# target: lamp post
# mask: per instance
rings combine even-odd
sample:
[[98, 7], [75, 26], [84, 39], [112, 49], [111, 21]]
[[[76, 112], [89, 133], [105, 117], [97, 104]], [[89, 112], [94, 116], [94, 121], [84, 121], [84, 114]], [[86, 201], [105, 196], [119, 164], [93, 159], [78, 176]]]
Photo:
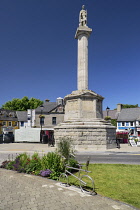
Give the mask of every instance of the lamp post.
[[42, 115], [44, 107], [42, 104], [40, 107], [41, 111], [40, 122], [41, 129], [40, 134], [40, 140], [42, 143], [42, 130], [43, 120], [41, 119], [43, 119]]
[[108, 114], [110, 109], [107, 105], [106, 112], [107, 112], [107, 116], [108, 118]]

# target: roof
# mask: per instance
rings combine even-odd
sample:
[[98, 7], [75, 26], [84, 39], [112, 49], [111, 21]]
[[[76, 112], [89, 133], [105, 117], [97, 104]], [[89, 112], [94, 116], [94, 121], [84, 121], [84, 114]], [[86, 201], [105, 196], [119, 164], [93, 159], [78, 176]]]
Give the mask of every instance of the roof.
[[118, 115], [118, 114], [117, 110], [109, 110], [107, 115], [107, 113], [106, 109], [104, 112], [103, 110], [103, 118], [104, 118], [108, 115], [110, 117], [112, 118], [110, 119], [117, 119]]
[[17, 118], [16, 111], [10, 110], [0, 109], [0, 120], [5, 121], [17, 121]]
[[16, 111], [18, 119], [18, 121], [19, 121], [22, 122], [20, 121], [26, 122], [27, 120], [27, 111]]
[[[56, 102], [44, 102], [43, 105], [44, 107], [42, 113], [44, 113], [44, 114], [49, 112], [54, 109], [58, 106]], [[35, 109], [35, 112], [40, 114], [41, 112], [41, 108], [39, 105], [39, 107]]]
[[140, 118], [140, 107], [136, 107], [138, 108], [130, 108], [122, 109], [117, 120], [118, 121], [132, 121], [139, 120]]

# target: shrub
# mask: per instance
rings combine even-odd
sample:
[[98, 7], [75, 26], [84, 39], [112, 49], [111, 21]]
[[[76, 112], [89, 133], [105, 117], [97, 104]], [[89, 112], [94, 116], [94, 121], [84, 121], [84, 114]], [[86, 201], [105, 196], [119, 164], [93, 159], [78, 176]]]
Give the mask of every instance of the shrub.
[[[21, 154], [16, 157], [14, 161], [4, 161], [1, 166], [3, 168], [4, 168], [17, 171], [18, 172], [30, 173], [36, 175], [40, 175], [44, 177], [49, 177], [52, 179], [57, 179], [60, 175], [65, 169], [65, 164], [68, 163], [72, 167], [77, 167], [77, 163], [78, 163], [75, 159], [71, 158], [69, 158], [70, 156], [71, 147], [69, 145], [71, 145], [64, 142], [64, 152], [63, 154], [64, 156], [70, 159], [65, 159], [57, 152], [50, 152], [42, 157], [43, 158], [40, 158], [38, 153], [34, 153], [31, 157], [25, 153]], [[69, 155], [67, 157], [66, 155], [66, 151], [67, 151]]]
[[6, 165], [6, 169], [11, 170], [13, 170], [13, 164], [15, 164], [15, 161], [8, 161], [10, 162]]
[[13, 167], [12, 165], [10, 166], [14, 168], [12, 169], [16, 171], [17, 171], [21, 173], [21, 172], [25, 172], [25, 170], [24, 166], [21, 165], [20, 157], [16, 157], [15, 161], [13, 163]]
[[49, 152], [48, 154], [43, 156], [42, 159], [42, 167], [45, 171], [46, 168], [51, 170], [53, 172], [50, 175], [51, 178], [53, 179], [57, 179], [61, 172], [62, 173], [64, 170], [64, 163], [62, 159], [61, 155], [60, 155], [56, 152]]
[[104, 118], [106, 121], [111, 120], [111, 117], [109, 116], [107, 116]]
[[21, 153], [23, 154], [19, 154], [16, 158], [17, 159], [19, 159], [20, 164], [23, 168], [24, 167], [26, 166], [29, 161], [30, 163], [30, 156], [26, 154], [28, 153]]
[[72, 153], [73, 155], [74, 153], [74, 152], [72, 144], [72, 140], [68, 138], [61, 138], [59, 143], [58, 144], [58, 153], [59, 153], [66, 158], [67, 161]]
[[7, 166], [10, 162], [11, 161], [6, 161], [8, 160], [4, 161], [3, 161], [0, 167], [1, 168], [6, 168]]
[[[68, 161], [68, 165], [71, 167], [75, 168], [79, 168], [79, 166], [78, 161], [73, 158], [70, 158]], [[75, 169], [68, 169], [71, 173], [76, 172], [78, 171]]]
[[40, 171], [41, 169], [41, 159], [38, 154], [39, 153], [34, 153], [30, 159], [28, 158], [27, 157], [27, 162], [25, 162], [25, 169], [26, 173], [36, 173], [36, 171]]
[[77, 167], [78, 165], [78, 161], [73, 158], [70, 158], [68, 164], [69, 162], [69, 166], [73, 167]]

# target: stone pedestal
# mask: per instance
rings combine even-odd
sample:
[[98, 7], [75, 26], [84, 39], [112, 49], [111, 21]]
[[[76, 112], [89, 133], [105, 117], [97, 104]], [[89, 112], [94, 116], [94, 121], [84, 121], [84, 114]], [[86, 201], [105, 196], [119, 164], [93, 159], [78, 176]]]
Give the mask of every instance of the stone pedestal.
[[76, 90], [78, 91], [74, 91], [69, 95], [68, 95], [64, 98], [65, 104], [65, 111], [64, 122], [58, 125], [54, 128], [54, 136], [56, 143], [57, 144], [61, 138], [65, 137], [71, 139], [72, 139], [76, 149], [80, 148], [89, 149], [87, 148], [103, 149], [107, 149], [116, 147], [116, 139], [115, 134], [116, 130], [114, 126], [102, 119], [102, 103], [103, 97], [90, 90], [82, 90], [84, 91]]
[[65, 138], [72, 139], [75, 146], [75, 149], [98, 149], [107, 149], [116, 148], [116, 146], [115, 131], [114, 126], [111, 126], [110, 123], [108, 123], [103, 120], [99, 119], [100, 120], [95, 119], [95, 121], [89, 122], [66, 122], [62, 123], [55, 127], [55, 133], [54, 131], [55, 136], [56, 146], [60, 139]]

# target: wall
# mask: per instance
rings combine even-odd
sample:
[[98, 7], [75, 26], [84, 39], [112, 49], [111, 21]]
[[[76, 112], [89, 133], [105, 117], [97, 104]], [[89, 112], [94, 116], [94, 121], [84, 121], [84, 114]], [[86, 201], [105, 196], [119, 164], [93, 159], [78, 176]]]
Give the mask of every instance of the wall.
[[23, 129], [19, 129], [15, 130], [15, 142], [40, 142], [40, 129], [36, 128], [21, 128]]
[[[62, 114], [57, 113], [59, 114], [53, 113], [55, 114], [52, 113], [50, 114], [42, 114], [45, 116], [44, 121], [44, 125], [42, 127], [46, 128], [45, 127], [53, 128], [54, 127], [58, 124], [64, 121], [64, 114], [60, 113]], [[39, 128], [40, 128], [40, 120], [39, 115], [41, 114], [36, 114], [35, 122], [35, 126]], [[56, 117], [56, 125], [53, 125], [52, 122], [52, 117]]]

